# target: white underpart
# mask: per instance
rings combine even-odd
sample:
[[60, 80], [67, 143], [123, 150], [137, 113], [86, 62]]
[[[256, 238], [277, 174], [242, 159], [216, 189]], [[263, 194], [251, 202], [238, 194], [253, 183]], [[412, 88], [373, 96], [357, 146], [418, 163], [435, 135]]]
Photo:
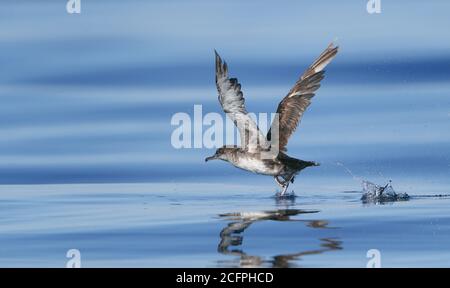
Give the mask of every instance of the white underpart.
[[270, 169], [266, 166], [262, 160], [255, 158], [240, 157], [237, 162], [232, 164], [236, 166], [236, 167], [249, 171], [260, 174], [271, 175], [277, 175], [279, 171], [279, 169], [280, 168]]

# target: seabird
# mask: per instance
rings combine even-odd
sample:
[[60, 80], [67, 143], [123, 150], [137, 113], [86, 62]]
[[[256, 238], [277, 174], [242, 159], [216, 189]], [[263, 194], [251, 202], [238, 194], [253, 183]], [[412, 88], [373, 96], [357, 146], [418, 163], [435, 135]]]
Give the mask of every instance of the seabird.
[[[280, 196], [284, 195], [290, 183], [294, 183], [294, 177], [302, 170], [307, 167], [320, 165], [313, 161], [306, 161], [290, 157], [285, 153], [288, 140], [295, 130], [316, 91], [320, 86], [320, 82], [324, 77], [324, 69], [338, 53], [338, 47], [331, 43], [302, 75], [289, 92], [279, 104], [276, 113], [277, 113], [266, 136], [264, 136], [248, 113], [244, 104], [245, 100], [242, 93], [240, 84], [236, 78], [229, 78], [227, 65], [215, 50], [216, 75], [215, 79], [218, 92], [218, 98], [223, 110], [237, 126], [241, 140], [241, 147], [235, 147], [224, 146], [216, 150], [214, 155], [206, 158], [205, 161], [216, 159], [224, 160], [239, 168], [259, 174], [272, 175], [282, 190]], [[279, 149], [273, 149], [275, 144]], [[272, 156], [267, 158], [267, 153]], [[269, 153], [276, 150], [274, 154]]]

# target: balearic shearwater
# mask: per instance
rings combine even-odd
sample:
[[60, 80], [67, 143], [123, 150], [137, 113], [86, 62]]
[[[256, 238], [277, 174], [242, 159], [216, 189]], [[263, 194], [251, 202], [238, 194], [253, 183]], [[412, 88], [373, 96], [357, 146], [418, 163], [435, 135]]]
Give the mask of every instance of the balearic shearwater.
[[[324, 77], [324, 69], [336, 55], [339, 48], [332, 43], [325, 50], [303, 74], [297, 81], [294, 86], [279, 104], [276, 112], [276, 116], [266, 136], [264, 136], [246, 110], [241, 86], [236, 78], [229, 78], [227, 65], [215, 50], [216, 78], [216, 84], [218, 92], [218, 98], [223, 110], [237, 126], [241, 140], [241, 147], [230, 147], [224, 146], [216, 150], [214, 155], [206, 158], [205, 161], [216, 159], [224, 160], [239, 168], [260, 174], [271, 175], [282, 189], [280, 196], [284, 195], [290, 183], [294, 182], [294, 177], [303, 169], [310, 166], [319, 166], [316, 162], [297, 159], [290, 157], [285, 153], [288, 140], [298, 125], [315, 92], [320, 86], [320, 82]], [[273, 151], [274, 142], [278, 147], [272, 157], [262, 156], [266, 151]]]

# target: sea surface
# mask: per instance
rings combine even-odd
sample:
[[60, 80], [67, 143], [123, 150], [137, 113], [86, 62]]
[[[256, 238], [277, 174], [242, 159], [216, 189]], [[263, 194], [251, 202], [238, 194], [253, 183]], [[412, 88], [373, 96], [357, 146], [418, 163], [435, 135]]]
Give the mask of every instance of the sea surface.
[[[450, 267], [450, 38], [448, 34], [450, 3], [431, 4], [420, 1], [408, 1], [408, 10], [403, 4], [384, 1], [381, 15], [368, 15], [364, 5], [351, 1], [316, 3], [290, 0], [280, 6], [265, 0], [257, 4], [202, 1], [115, 1], [82, 1], [82, 14], [67, 14], [64, 1], [6, 1], [0, 9], [0, 189], [0, 267], [67, 267], [69, 249], [77, 249], [81, 256], [81, 267], [363, 267], [375, 262], [382, 267]], [[220, 161], [204, 162], [215, 150], [206, 148], [175, 149], [170, 138], [177, 125], [171, 125], [172, 116], [179, 112], [194, 116], [194, 105], [202, 105], [203, 115], [212, 112], [221, 113], [214, 81], [214, 48], [228, 62], [231, 75], [240, 78], [248, 111], [271, 113], [301, 73], [333, 39], [340, 45], [340, 52], [328, 69], [321, 87], [289, 142], [288, 153], [292, 157], [319, 162], [321, 166], [308, 168], [301, 172], [289, 188], [297, 197], [275, 199], [278, 187], [271, 177], [251, 174]], [[393, 202], [361, 202], [363, 179], [383, 186], [390, 180], [395, 191], [409, 194], [410, 200]], [[192, 129], [202, 120], [192, 118]]]

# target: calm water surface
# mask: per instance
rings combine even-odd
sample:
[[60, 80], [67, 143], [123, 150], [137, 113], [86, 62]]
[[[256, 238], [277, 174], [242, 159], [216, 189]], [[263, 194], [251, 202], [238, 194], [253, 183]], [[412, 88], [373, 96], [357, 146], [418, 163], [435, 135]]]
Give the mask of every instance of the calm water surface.
[[[450, 53], [448, 3], [429, 5], [419, 1], [408, 1], [408, 14], [401, 3], [383, 3], [383, 14], [372, 17], [352, 1], [327, 4], [294, 1], [269, 9], [263, 5], [257, 10], [250, 4], [212, 4], [208, 1], [180, 2], [108, 1], [83, 2], [82, 15], [67, 15], [64, 5], [55, 5], [53, 1], [10, 1], [0, 9], [0, 156], [0, 266], [65, 267], [66, 253], [71, 248], [81, 250], [82, 267], [150, 266], [239, 267], [366, 267], [368, 249], [379, 249], [383, 266], [450, 266], [450, 199], [446, 197], [423, 197], [450, 193]], [[204, 163], [204, 158], [214, 152], [210, 149], [174, 149], [170, 143], [172, 114], [179, 112], [193, 114], [194, 104], [202, 104], [204, 113], [221, 111], [217, 102], [213, 70], [213, 48], [218, 49], [242, 84], [249, 111], [270, 113], [309, 63], [337, 36], [342, 49], [327, 71], [327, 77], [288, 146], [290, 156], [320, 162], [321, 166], [304, 170], [291, 187], [298, 196], [295, 200], [278, 201], [272, 197], [277, 187], [272, 178], [246, 173], [222, 162]], [[408, 202], [362, 204], [360, 182], [355, 176], [381, 184], [391, 179], [395, 189], [413, 196]], [[316, 23], [313, 27], [299, 29], [300, 23]], [[319, 22], [314, 18], [318, 13], [329, 21]], [[353, 177], [338, 163], [342, 163], [352, 171]], [[291, 24], [294, 18], [299, 19], [298, 26]]]

